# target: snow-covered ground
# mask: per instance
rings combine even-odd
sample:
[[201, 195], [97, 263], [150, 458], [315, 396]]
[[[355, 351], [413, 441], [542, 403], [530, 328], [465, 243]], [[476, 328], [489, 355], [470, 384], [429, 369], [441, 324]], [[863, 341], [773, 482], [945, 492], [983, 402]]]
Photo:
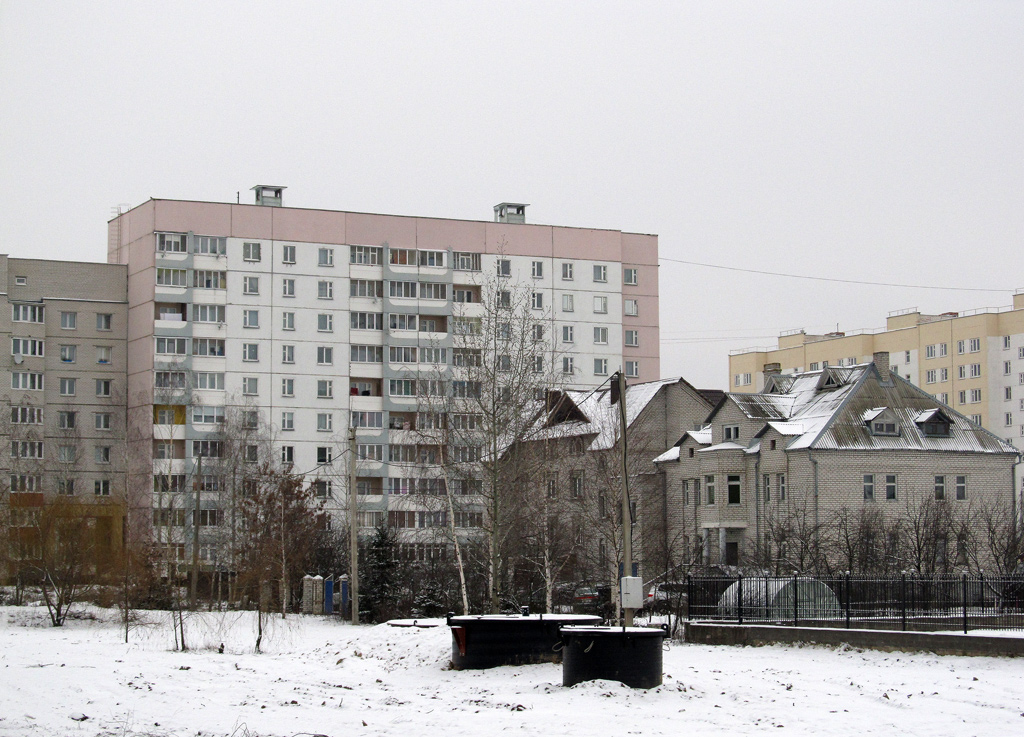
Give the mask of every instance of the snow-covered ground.
[[115, 612], [91, 608], [59, 630], [48, 626], [44, 608], [0, 608], [0, 735], [297, 735], [498, 735], [506, 732], [539, 735], [731, 735], [756, 733], [834, 735], [1009, 735], [1024, 731], [1024, 661], [1006, 658], [950, 657], [811, 647], [730, 648], [675, 644], [665, 653], [664, 686], [647, 691], [632, 690], [606, 680], [562, 688], [560, 664], [461, 672], [449, 670], [450, 636], [448, 628], [357, 627], [318, 617], [271, 618], [262, 655], [253, 654], [255, 621], [250, 613], [191, 615], [185, 625], [189, 652], [176, 652], [168, 614], [144, 613], [149, 623], [132, 629], [127, 645]]

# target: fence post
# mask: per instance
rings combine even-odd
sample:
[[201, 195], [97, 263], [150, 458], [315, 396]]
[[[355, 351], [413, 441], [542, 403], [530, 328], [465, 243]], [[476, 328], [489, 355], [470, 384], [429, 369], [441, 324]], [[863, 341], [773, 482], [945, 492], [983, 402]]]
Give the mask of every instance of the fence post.
[[982, 621], [982, 627], [986, 626], [984, 618], [986, 614], [985, 601], [985, 581], [983, 568], [979, 572], [979, 583], [980, 597]]
[[692, 584], [692, 575], [688, 573], [687, 576], [687, 619], [688, 621], [692, 620], [692, 614], [694, 607]]
[[737, 583], [737, 607], [738, 625], [743, 625], [743, 579], [742, 574], [739, 573]]
[[968, 632], [967, 592], [968, 587], [967, 580], [967, 572], [962, 572], [962, 607], [963, 629], [965, 636]]
[[902, 631], [906, 631], [907, 627], [906, 614], [907, 616], [906, 587], [906, 573], [904, 570], [901, 574], [901, 623]]
[[850, 616], [850, 611], [851, 605], [850, 598], [851, 594], [850, 577], [850, 572], [846, 570], [845, 577], [845, 618], [846, 628], [849, 629], [851, 621]]
[[794, 600], [793, 615], [793, 626], [798, 627], [798, 582], [797, 571], [794, 571], [793, 576], [793, 596]]

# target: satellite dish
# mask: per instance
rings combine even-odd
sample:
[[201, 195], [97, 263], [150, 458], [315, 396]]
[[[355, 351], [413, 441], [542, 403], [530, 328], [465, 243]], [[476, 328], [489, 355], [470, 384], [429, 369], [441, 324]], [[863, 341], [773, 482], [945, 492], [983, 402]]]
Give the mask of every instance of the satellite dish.
[[13, 360], [16, 365], [21, 365], [23, 362], [23, 355], [19, 354], [15, 354], [13, 357]]

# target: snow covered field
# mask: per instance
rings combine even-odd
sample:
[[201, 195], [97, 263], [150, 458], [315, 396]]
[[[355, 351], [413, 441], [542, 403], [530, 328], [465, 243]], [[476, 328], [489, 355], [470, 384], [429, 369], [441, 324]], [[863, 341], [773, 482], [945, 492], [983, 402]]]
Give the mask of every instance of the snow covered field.
[[467, 672], [449, 671], [450, 635], [447, 626], [426, 629], [369, 626], [354, 628], [334, 620], [299, 616], [271, 619], [262, 656], [253, 653], [255, 619], [248, 613], [194, 615], [185, 623], [191, 651], [176, 652], [167, 614], [144, 613], [150, 623], [133, 629], [127, 645], [114, 612], [92, 608], [60, 630], [47, 626], [44, 608], [0, 608], [0, 736], [15, 737], [30, 735], [401, 735], [668, 735], [810, 734], [1005, 735], [1024, 731], [1024, 660], [897, 654], [815, 647], [730, 648], [675, 644], [665, 654], [665, 685], [649, 691], [635, 691], [605, 680], [563, 689], [560, 665], [540, 665]]

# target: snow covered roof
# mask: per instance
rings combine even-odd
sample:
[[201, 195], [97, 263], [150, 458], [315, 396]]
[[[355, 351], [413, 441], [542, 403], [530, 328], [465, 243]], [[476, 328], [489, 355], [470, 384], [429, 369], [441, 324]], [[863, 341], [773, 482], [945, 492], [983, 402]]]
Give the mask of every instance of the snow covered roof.
[[729, 450], [745, 450], [747, 446], [730, 441], [721, 443], [700, 449], [697, 451], [701, 453]]
[[[531, 435], [531, 439], [535, 440], [587, 436], [594, 436], [587, 450], [606, 450], [614, 447], [618, 439], [620, 422], [618, 405], [610, 405], [610, 389], [603, 388], [589, 391], [567, 390], [560, 393], [577, 408], [585, 420], [549, 423], [550, 414], [541, 412], [537, 421], [538, 427]], [[625, 400], [627, 429], [632, 424], [663, 387], [683, 381], [679, 376], [650, 382], [627, 385]]]
[[669, 450], [653, 459], [654, 463], [666, 462], [679, 460], [680, 450], [679, 446], [673, 446]]
[[[970, 452], [1017, 453], [1015, 448], [958, 413], [943, 407], [929, 394], [893, 373], [889, 382], [881, 382], [872, 363], [849, 367], [829, 367], [821, 371], [793, 375], [794, 380], [788, 392], [780, 394], [727, 394], [728, 398], [751, 419], [767, 421], [757, 437], [761, 436], [768, 426], [792, 438], [786, 449], [856, 449], [860, 450], [907, 449]], [[949, 436], [926, 435], [917, 424], [932, 418], [938, 413], [950, 420]], [[870, 421], [883, 414], [893, 416], [901, 429], [897, 435], [876, 435], [871, 432]]]

